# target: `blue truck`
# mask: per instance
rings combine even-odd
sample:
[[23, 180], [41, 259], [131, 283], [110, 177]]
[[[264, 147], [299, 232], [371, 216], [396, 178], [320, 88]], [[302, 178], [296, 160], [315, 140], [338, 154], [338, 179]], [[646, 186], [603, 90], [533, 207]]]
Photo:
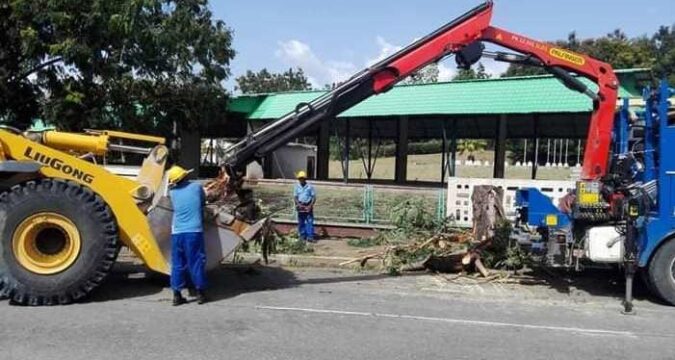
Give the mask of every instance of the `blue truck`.
[[575, 190], [559, 204], [555, 204], [537, 189], [531, 188], [519, 190], [516, 195], [518, 214], [512, 238], [526, 246], [548, 266], [561, 266], [579, 269], [592, 264], [613, 264], [623, 266], [626, 276], [625, 313], [633, 313], [632, 286], [635, 273], [639, 273], [653, 293], [671, 305], [675, 305], [675, 113], [669, 99], [675, 94], [675, 90], [664, 81], [657, 86], [645, 89], [643, 96], [644, 104], [637, 109], [624, 100], [620, 110], [616, 114], [613, 129], [609, 172], [598, 181], [578, 181]]

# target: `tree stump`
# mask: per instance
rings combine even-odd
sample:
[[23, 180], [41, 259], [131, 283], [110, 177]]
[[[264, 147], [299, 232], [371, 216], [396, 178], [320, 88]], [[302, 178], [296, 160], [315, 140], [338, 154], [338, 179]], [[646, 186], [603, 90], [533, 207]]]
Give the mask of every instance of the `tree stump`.
[[473, 234], [475, 240], [481, 242], [493, 238], [495, 234], [495, 229], [500, 222], [505, 219], [505, 213], [503, 207], [503, 189], [493, 186], [484, 185], [480, 186], [475, 186], [472, 194], [473, 214]]

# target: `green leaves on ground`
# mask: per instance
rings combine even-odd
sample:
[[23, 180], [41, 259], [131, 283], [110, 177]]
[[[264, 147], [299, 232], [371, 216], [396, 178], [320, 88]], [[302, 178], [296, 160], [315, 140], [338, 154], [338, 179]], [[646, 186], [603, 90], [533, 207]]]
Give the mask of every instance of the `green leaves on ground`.
[[516, 242], [515, 240], [511, 239], [512, 227], [511, 222], [504, 221], [499, 224], [495, 230], [495, 234], [489, 246], [481, 252], [481, 256], [485, 265], [490, 268], [498, 269], [519, 270], [533, 264], [531, 255]]
[[[269, 253], [272, 254], [285, 254], [294, 255], [309, 254], [314, 252], [313, 247], [305, 241], [299, 239], [297, 232], [292, 232], [288, 234], [282, 234], [276, 231], [271, 231], [267, 236], [271, 236], [271, 247]], [[262, 253], [262, 248], [259, 242], [248, 242], [242, 244], [241, 249], [243, 252]]]
[[281, 235], [277, 234], [274, 247], [272, 253], [286, 254], [290, 254], [295, 255], [313, 253], [314, 249], [307, 242], [302, 240], [298, 238], [297, 233], [292, 233], [285, 235]]
[[406, 232], [429, 231], [437, 228], [439, 224], [436, 220], [436, 216], [431, 211], [423, 200], [418, 198], [412, 198], [412, 199], [401, 202], [393, 206], [390, 213], [390, 219], [393, 225]]

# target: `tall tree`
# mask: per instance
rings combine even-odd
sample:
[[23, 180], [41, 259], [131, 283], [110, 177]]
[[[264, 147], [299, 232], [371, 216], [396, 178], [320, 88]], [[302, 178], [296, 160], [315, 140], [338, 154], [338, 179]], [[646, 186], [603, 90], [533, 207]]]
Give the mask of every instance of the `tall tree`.
[[491, 78], [491, 75], [487, 73], [487, 72], [482, 62], [479, 62], [476, 72], [476, 78], [479, 79], [487, 79]]
[[[588, 55], [611, 64], [616, 69], [627, 68], [650, 67], [654, 65], [658, 55], [654, 52], [654, 40], [646, 37], [628, 38], [625, 33], [618, 29], [602, 37], [579, 40], [574, 32], [569, 34], [567, 40], [555, 41], [556, 45], [570, 50]], [[512, 64], [507, 70], [503, 76], [504, 77], [535, 75], [546, 74], [544, 69], [528, 66], [524, 66]]]
[[437, 63], [433, 63], [429, 65], [414, 73], [404, 80], [403, 79], [402, 84], [421, 84], [434, 83], [438, 82], [440, 72]]
[[479, 62], [479, 63], [475, 71], [473, 68], [465, 69], [459, 69], [458, 73], [453, 77], [453, 81], [464, 80], [485, 79], [489, 79], [491, 76], [487, 72], [483, 64]]
[[76, 130], [85, 127], [118, 127], [157, 132], [170, 128], [173, 119], [192, 127], [207, 121], [225, 107], [227, 94], [221, 84], [229, 74], [229, 62], [234, 56], [231, 30], [221, 21], [214, 21], [206, 0], [93, 0], [89, 1], [67, 0], [11, 0], [0, 4], [0, 38], [0, 117], [16, 125], [25, 126], [37, 115], [64, 128]]
[[675, 87], [675, 24], [670, 27], [664, 26], [660, 27], [652, 39], [652, 43], [656, 54], [656, 60], [654, 66], [654, 73], [659, 78], [668, 78], [671, 85]]
[[257, 73], [250, 70], [246, 72], [246, 74], [236, 78], [237, 85], [236, 89], [245, 94], [254, 94], [278, 92], [296, 91], [311, 90], [311, 85], [301, 68], [293, 69], [292, 68], [283, 73], [270, 73], [267, 69], [263, 69]]

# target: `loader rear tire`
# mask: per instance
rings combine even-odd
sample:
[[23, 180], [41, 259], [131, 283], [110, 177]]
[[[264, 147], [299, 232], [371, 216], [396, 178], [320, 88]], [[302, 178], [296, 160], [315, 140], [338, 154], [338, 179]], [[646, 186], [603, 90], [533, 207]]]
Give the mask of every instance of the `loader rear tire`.
[[649, 263], [649, 282], [654, 293], [670, 305], [675, 305], [675, 240], [670, 240], [659, 248]]
[[0, 296], [9, 298], [12, 303], [32, 306], [66, 304], [82, 299], [100, 285], [111, 269], [116, 259], [118, 246], [118, 228], [111, 210], [103, 200], [88, 188], [73, 182], [51, 179], [42, 179], [24, 183], [13, 187], [0, 195]]

